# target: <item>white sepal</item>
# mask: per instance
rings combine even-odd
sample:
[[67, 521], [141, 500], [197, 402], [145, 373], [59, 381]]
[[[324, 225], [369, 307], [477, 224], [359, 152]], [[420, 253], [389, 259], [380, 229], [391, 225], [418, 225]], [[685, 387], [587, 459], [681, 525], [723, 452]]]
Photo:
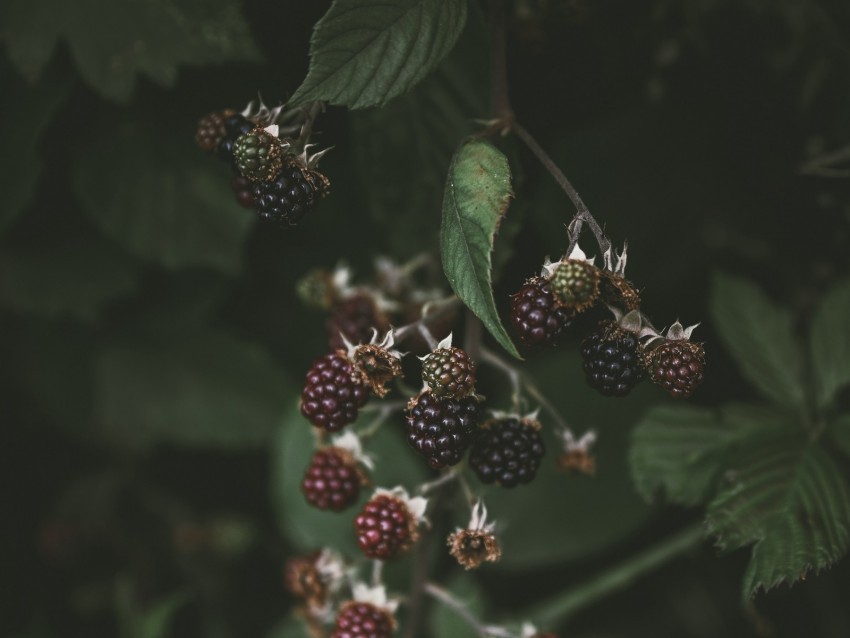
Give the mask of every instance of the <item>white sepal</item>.
[[583, 261], [588, 263], [593, 264], [595, 260], [595, 256], [588, 258], [587, 256], [577, 243], [576, 244], [573, 249], [573, 250], [567, 258], [567, 259], [577, 261]]
[[562, 440], [565, 452], [588, 452], [590, 448], [597, 440], [597, 435], [596, 431], [592, 429], [587, 431], [577, 440], [572, 432], [568, 427], [562, 434]]
[[349, 576], [351, 572], [346, 567], [341, 555], [337, 552], [329, 548], [324, 548], [315, 562], [316, 569], [323, 583], [325, 583], [331, 593], [336, 593]]
[[452, 347], [453, 333], [450, 332], [447, 337], [446, 337], [437, 344], [437, 349], [447, 349]]
[[271, 135], [276, 138], [279, 136], [279, 126], [276, 124], [272, 124], [262, 129]]
[[374, 470], [375, 465], [372, 457], [365, 453], [362, 447], [362, 443], [358, 435], [351, 431], [348, 431], [332, 439], [332, 446], [338, 448], [342, 449], [349, 453], [354, 460], [370, 470]]
[[361, 582], [357, 582], [352, 585], [353, 600], [360, 602], [366, 603], [387, 611], [391, 614], [394, 614], [398, 606], [398, 601], [394, 599], [388, 598], [385, 587], [381, 585], [373, 587]]
[[528, 622], [524, 622], [522, 626], [521, 631], [520, 638], [532, 638], [539, 633], [536, 627], [532, 623]]
[[669, 327], [666, 333], [666, 339], [680, 341], [685, 340], [689, 340], [691, 335], [696, 327], [700, 325], [699, 323], [693, 325], [686, 328], [685, 329], [678, 319], [676, 322]]
[[[469, 523], [466, 529], [477, 531], [482, 531], [486, 533], [492, 533], [497, 525], [494, 521], [487, 523], [487, 511], [486, 507], [481, 499], [478, 500], [471, 510], [471, 515]], [[462, 531], [459, 527], [457, 531]]]
[[412, 498], [402, 486], [396, 486], [391, 489], [377, 488], [374, 493], [373, 497], [383, 495], [392, 497], [404, 503], [407, 509], [416, 523], [428, 522], [425, 516], [428, 502], [426, 498], [417, 496]]

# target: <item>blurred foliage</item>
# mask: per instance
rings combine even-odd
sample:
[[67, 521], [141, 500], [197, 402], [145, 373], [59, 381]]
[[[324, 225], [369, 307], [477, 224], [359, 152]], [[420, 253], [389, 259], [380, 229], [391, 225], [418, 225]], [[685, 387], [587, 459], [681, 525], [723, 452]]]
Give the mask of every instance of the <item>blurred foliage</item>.
[[[270, 103], [292, 96], [307, 75], [310, 31], [331, 3], [142, 0], [68, 2], [11, 0], [0, 5], [0, 77], [5, 107], [0, 132], [0, 380], [4, 444], [3, 596], [0, 600], [0, 636], [298, 636], [280, 574], [285, 558], [324, 540], [349, 540], [349, 519], [310, 511], [297, 492], [313, 434], [293, 408], [305, 369], [326, 348], [324, 318], [297, 301], [294, 282], [314, 267], [347, 262], [365, 279], [377, 254], [403, 261], [425, 250], [437, 255], [444, 180], [455, 148], [487, 115], [486, 31], [482, 14], [472, 3], [456, 48], [420, 83], [379, 109], [330, 109], [317, 121], [315, 142], [334, 148], [322, 163], [333, 190], [296, 232], [281, 232], [260, 225], [233, 201], [227, 168], [193, 148], [194, 122], [209, 111], [242, 106], [259, 93]], [[493, 619], [508, 620], [557, 591], [570, 590], [701, 516], [694, 509], [650, 507], [639, 498], [659, 492], [685, 507], [708, 503], [713, 527], [729, 548], [757, 544], [719, 557], [710, 546], [659, 569], [639, 584], [572, 616], [569, 636], [729, 637], [754, 635], [846, 637], [850, 620], [842, 595], [850, 586], [848, 562], [741, 606], [740, 582], [769, 585], [841, 552], [810, 552], [793, 511], [826, 536], [819, 548], [846, 546], [846, 483], [850, 442], [846, 275], [850, 261], [850, 185], [840, 151], [850, 144], [850, 9], [839, 1], [706, 0], [590, 3], [582, 0], [515, 0], [508, 4], [509, 85], [515, 113], [564, 170], [615, 242], [630, 241], [629, 272], [656, 324], [703, 322], [696, 335], [707, 344], [708, 378], [688, 405], [674, 405], [654, 388], [642, 388], [624, 401], [603, 400], [584, 387], [576, 352], [582, 324], [566, 347], [530, 356], [525, 368], [574, 428], [599, 430], [596, 478], [557, 474], [551, 464], [559, 442], [547, 434], [548, 464], [534, 485], [486, 496], [503, 534], [504, 562], [465, 575], [435, 541], [430, 556], [434, 577]], [[495, 304], [504, 317], [508, 294], [565, 247], [570, 203], [530, 154], [506, 140], [499, 147], [510, 160], [515, 197], [496, 245]], [[396, 414], [373, 439], [383, 480], [412, 486], [429, 473], [406, 450]], [[804, 444], [796, 415], [801, 401], [823, 420], [817, 444]], [[491, 407], [506, 408], [509, 391], [492, 371], [481, 370]], [[450, 611], [430, 608], [433, 635], [463, 635]], [[387, 569], [392, 585], [402, 591], [413, 567], [404, 561]], [[435, 538], [464, 523], [442, 510], [433, 519]], [[795, 434], [754, 446], [766, 428]], [[800, 552], [784, 556], [786, 542], [801, 542]], [[770, 505], [751, 507], [761, 494]]]

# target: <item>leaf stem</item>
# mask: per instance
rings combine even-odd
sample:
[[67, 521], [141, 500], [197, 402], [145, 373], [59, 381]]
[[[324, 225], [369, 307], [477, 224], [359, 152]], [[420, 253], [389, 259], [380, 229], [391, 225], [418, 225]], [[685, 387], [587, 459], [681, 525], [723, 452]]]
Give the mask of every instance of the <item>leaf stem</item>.
[[703, 524], [699, 523], [678, 532], [672, 536], [592, 578], [588, 581], [559, 594], [535, 607], [526, 615], [544, 625], [552, 626], [560, 624], [580, 611], [613, 594], [631, 585], [638, 579], [678, 556], [698, 546], [704, 538]]

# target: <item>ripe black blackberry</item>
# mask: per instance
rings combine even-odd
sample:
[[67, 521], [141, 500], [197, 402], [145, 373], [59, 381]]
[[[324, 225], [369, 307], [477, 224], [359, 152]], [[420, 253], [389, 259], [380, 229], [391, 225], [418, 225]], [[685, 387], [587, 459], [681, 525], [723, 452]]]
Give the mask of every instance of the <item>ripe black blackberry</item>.
[[497, 483], [504, 487], [510, 488], [533, 481], [546, 450], [540, 432], [540, 425], [535, 421], [513, 417], [507, 417], [490, 420], [482, 426], [473, 442], [470, 454], [469, 464], [483, 483]]
[[361, 486], [366, 483], [366, 477], [349, 452], [340, 448], [328, 447], [315, 451], [301, 484], [301, 489], [309, 503], [317, 508], [339, 512], [354, 504], [359, 496]]
[[423, 392], [420, 396], [412, 400], [407, 415], [408, 442], [413, 449], [426, 458], [430, 466], [435, 469], [458, 464], [471, 443], [478, 426], [480, 410], [478, 401], [473, 395], [458, 400], [451, 398], [439, 398], [431, 392]]
[[527, 346], [554, 345], [564, 329], [569, 325], [570, 313], [568, 309], [557, 305], [549, 283], [545, 278], [535, 277], [526, 281], [519, 291], [512, 296], [512, 305], [511, 320], [521, 342]]
[[244, 176], [238, 175], [231, 180], [231, 187], [236, 197], [236, 201], [245, 208], [255, 208], [256, 203], [253, 193], [253, 182]]
[[301, 397], [301, 412], [313, 425], [331, 432], [339, 431], [344, 426], [355, 421], [358, 415], [359, 408], [367, 402], [369, 394], [367, 387], [356, 379], [354, 364], [341, 352], [332, 352], [317, 360], [307, 374]]
[[327, 329], [330, 348], [341, 349], [346, 347], [342, 338], [343, 334], [349, 342], [355, 344], [369, 342], [374, 327], [381, 334], [389, 328], [389, 322], [386, 315], [378, 308], [373, 295], [359, 292], [341, 299], [332, 305], [330, 315], [327, 322]]
[[389, 494], [377, 494], [369, 500], [355, 520], [355, 527], [358, 545], [367, 557], [375, 559], [386, 560], [394, 558], [406, 553], [417, 539], [416, 520], [404, 501]]
[[474, 392], [475, 372], [475, 365], [463, 349], [449, 346], [436, 349], [424, 358], [422, 364], [422, 374], [423, 380], [429, 387], [434, 395], [438, 397], [460, 399]]
[[664, 340], [647, 352], [644, 357], [644, 361], [651, 380], [666, 389], [674, 398], [688, 398], [704, 378], [704, 368], [705, 362], [703, 345], [685, 340]]
[[234, 162], [233, 151], [233, 145], [238, 138], [252, 130], [255, 126], [252, 122], [240, 114], [237, 113], [227, 118], [224, 123], [225, 134], [220, 140], [215, 150], [217, 156], [223, 161], [231, 165], [234, 171], [238, 171]]
[[288, 227], [296, 226], [305, 215], [313, 209], [319, 198], [326, 194], [329, 183], [321, 173], [301, 167], [297, 161], [289, 157], [284, 163], [279, 175], [274, 180], [261, 180], [255, 184], [253, 193], [256, 201], [256, 209], [262, 220]]
[[392, 615], [386, 610], [367, 602], [349, 601], [342, 605], [336, 619], [335, 625], [330, 638], [390, 638], [395, 632], [396, 624]]
[[206, 152], [211, 153], [215, 151], [222, 139], [226, 136], [227, 132], [225, 124], [227, 119], [235, 115], [235, 111], [229, 109], [221, 111], [210, 113], [199, 120], [196, 131], [195, 139], [199, 147]]
[[620, 397], [625, 396], [634, 388], [636, 384], [645, 378], [640, 342], [636, 334], [619, 328], [614, 321], [605, 321], [600, 324], [599, 329], [584, 340], [581, 347], [581, 355], [587, 383], [603, 395]]

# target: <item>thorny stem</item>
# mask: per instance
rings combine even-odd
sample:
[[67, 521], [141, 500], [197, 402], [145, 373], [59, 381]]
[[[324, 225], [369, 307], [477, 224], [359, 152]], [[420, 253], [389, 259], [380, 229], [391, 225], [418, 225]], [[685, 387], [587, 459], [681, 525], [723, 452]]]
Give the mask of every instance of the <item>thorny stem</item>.
[[519, 122], [513, 122], [512, 129], [538, 159], [568, 196], [576, 208], [576, 213], [569, 225], [568, 232], [570, 241], [566, 256], [571, 254], [576, 245], [584, 223], [591, 228], [600, 250], [603, 255], [611, 249], [611, 244], [604, 231], [592, 215], [572, 184], [531, 134]]
[[484, 625], [474, 614], [472, 614], [464, 603], [456, 599], [450, 592], [435, 584], [430, 582], [425, 585], [424, 590], [432, 597], [452, 610], [470, 626], [482, 638], [514, 638], [514, 634], [501, 627]]

